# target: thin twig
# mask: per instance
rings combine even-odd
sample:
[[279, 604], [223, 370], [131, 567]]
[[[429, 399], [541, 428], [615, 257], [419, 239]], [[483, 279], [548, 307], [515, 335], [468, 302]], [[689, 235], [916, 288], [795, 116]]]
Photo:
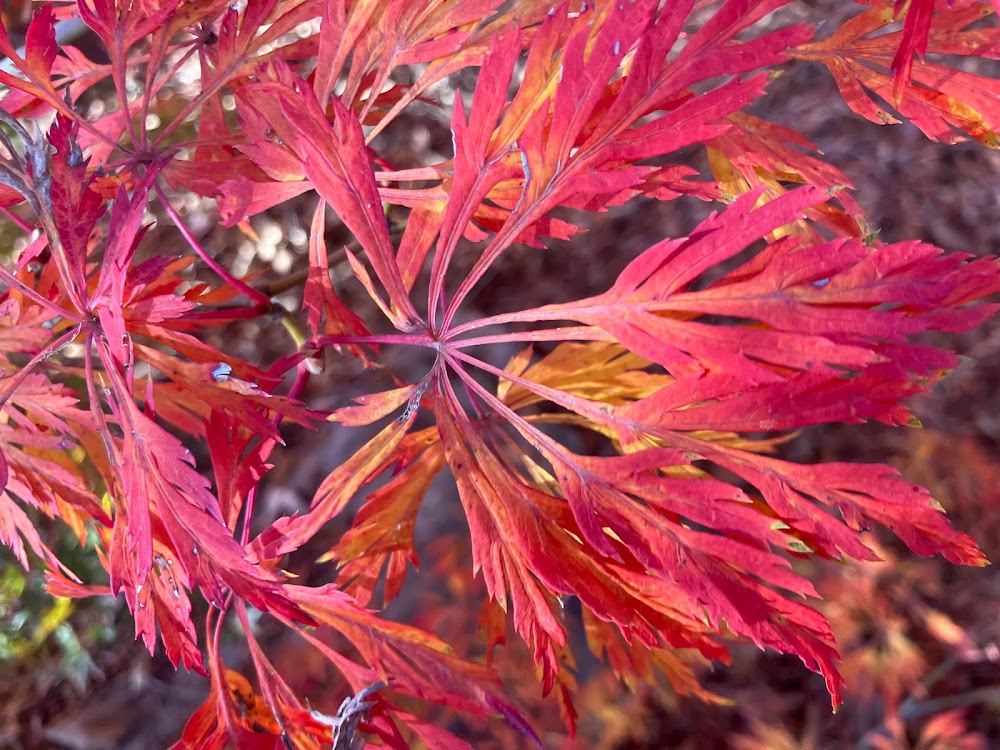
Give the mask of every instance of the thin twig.
[[922, 701], [914, 701], [910, 698], [905, 701], [898, 711], [899, 717], [905, 722], [912, 721], [927, 716], [953, 709], [983, 703], [1000, 702], [1000, 684], [974, 689], [958, 694], [943, 696]]
[[332, 728], [333, 750], [353, 750], [361, 745], [356, 744], [357, 736], [357, 726], [364, 718], [367, 711], [376, 703], [367, 699], [388, 686], [384, 681], [378, 681], [361, 690], [354, 696], [346, 698], [340, 706], [336, 715], [332, 717], [315, 710], [310, 714], [317, 721]]

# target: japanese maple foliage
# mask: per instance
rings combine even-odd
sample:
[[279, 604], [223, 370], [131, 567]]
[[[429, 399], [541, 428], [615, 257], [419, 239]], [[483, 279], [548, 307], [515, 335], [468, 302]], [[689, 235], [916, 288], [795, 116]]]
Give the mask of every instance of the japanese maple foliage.
[[[994, 314], [995, 305], [975, 304], [1000, 288], [999, 264], [912, 241], [886, 245], [874, 237], [846, 178], [795, 131], [741, 111], [762, 96], [779, 66], [817, 61], [830, 69], [850, 109], [879, 124], [910, 120], [930, 139], [1000, 146], [1000, 90], [995, 80], [949, 66], [955, 55], [997, 59], [1000, 40], [993, 4], [979, 0], [872, 0], [838, 30], [781, 23], [784, 0], [549, 2], [362, 0], [84, 0], [39, 6], [20, 46], [2, 29], [0, 201], [27, 241], [0, 273], [0, 536], [23, 564], [43, 567], [54, 596], [123, 596], [147, 647], [212, 678], [212, 695], [190, 721], [178, 747], [347, 747], [361, 731], [389, 746], [467, 747], [462, 739], [419, 718], [422, 702], [507, 721], [531, 743], [542, 742], [488, 666], [465, 659], [429, 632], [383, 619], [375, 609], [397, 596], [418, 559], [412, 530], [434, 479], [447, 472], [458, 488], [484, 590], [487, 646], [504, 642], [508, 623], [533, 651], [542, 693], [555, 692], [569, 732], [574, 719], [566, 597], [578, 599], [589, 647], [623, 677], [665, 675], [678, 691], [702, 694], [682, 649], [725, 662], [727, 639], [742, 639], [796, 656], [824, 676], [836, 706], [841, 686], [831, 628], [808, 601], [818, 595], [791, 558], [876, 559], [863, 535], [874, 523], [890, 529], [915, 552], [975, 566], [987, 563], [971, 538], [951, 527], [928, 492], [884, 465], [793, 464], [768, 455], [784, 430], [830, 422], [915, 423], [902, 400], [931, 386], [957, 363], [953, 354], [912, 340], [918, 333], [968, 331]], [[474, 318], [467, 302], [510, 253], [542, 252], [551, 239], [587, 242], [576, 219], [639, 198], [671, 201], [683, 195], [718, 203], [687, 237], [666, 238], [639, 254], [599, 295]], [[273, 363], [246, 363], [211, 344], [213, 331], [232, 321], [274, 314], [271, 297], [202, 248], [170, 200], [187, 190], [215, 200], [221, 219], [252, 233], [250, 217], [294, 199], [314, 205], [301, 295], [285, 357]], [[367, 443], [323, 479], [309, 507], [253, 533], [257, 495], [287, 424], [330, 430], [375, 426]], [[313, 711], [276, 670], [254, 634], [251, 606], [298, 632], [341, 672], [351, 695], [335, 717]], [[351, 356], [376, 373], [386, 347], [426, 348], [434, 361], [419, 379], [372, 391], [328, 415], [302, 401], [323, 356]], [[410, 107], [443, 106], [453, 73], [477, 70], [472, 96], [455, 95], [449, 118], [454, 153], [446, 161], [397, 168], [374, 146]], [[337, 563], [336, 580], [306, 586], [281, 567], [361, 498], [352, 526], [320, 559]], [[40, 516], [58, 518], [102, 560], [109, 584], [80, 581], [42, 541]], [[348, 264], [382, 318], [351, 309], [333, 282], [325, 228], [330, 210], [353, 237]], [[222, 662], [219, 637], [227, 619], [243, 626], [254, 671], [253, 685]], [[191, 250], [178, 258], [149, 253], [150, 212], [178, 225]], [[99, 58], [56, 40], [60, 20], [80, 16]], [[591, 433], [603, 447], [586, 455], [559, 440], [568, 427]], [[692, 145], [707, 149], [711, 176], [669, 158]], [[199, 263], [216, 275], [217, 287], [192, 281]], [[389, 211], [408, 213], [400, 236], [389, 227]]]

